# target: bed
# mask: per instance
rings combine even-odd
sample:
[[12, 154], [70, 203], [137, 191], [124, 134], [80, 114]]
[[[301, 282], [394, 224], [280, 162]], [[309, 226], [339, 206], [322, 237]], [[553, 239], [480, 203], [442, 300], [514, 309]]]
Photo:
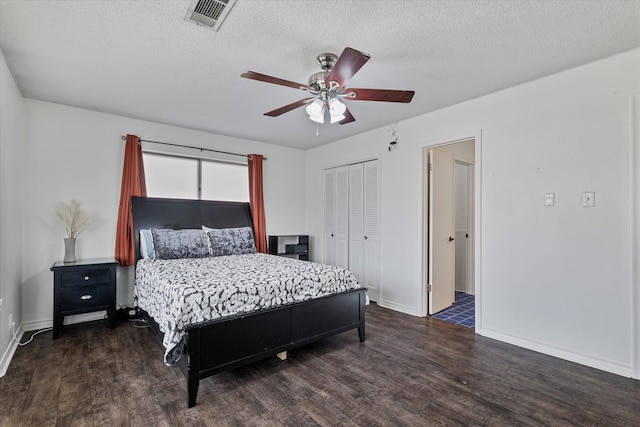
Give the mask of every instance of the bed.
[[[275, 356], [284, 357], [287, 351], [318, 340], [357, 328], [360, 342], [365, 341], [365, 320], [366, 290], [353, 282], [348, 271], [336, 267], [262, 254], [249, 254], [149, 262], [141, 257], [141, 251], [137, 250], [136, 283], [134, 292], [138, 306], [165, 348], [165, 363], [177, 365], [186, 377], [188, 407], [195, 406], [200, 379], [266, 358]], [[140, 230], [181, 230], [200, 229], [204, 226], [214, 230], [235, 228], [253, 227], [249, 203], [132, 197], [136, 246], [140, 248]], [[217, 308], [179, 314], [176, 319], [168, 321], [163, 311], [176, 311], [170, 304], [183, 299], [192, 301], [197, 300], [196, 305]], [[162, 294], [148, 287], [145, 292], [137, 277], [145, 277], [148, 283], [169, 283], [177, 294], [168, 293], [164, 302], [153, 301], [152, 294]], [[274, 290], [254, 291], [244, 276], [265, 278], [265, 282], [276, 282]], [[197, 276], [194, 282], [178, 288], [173, 281], [180, 281], [183, 276]], [[224, 279], [224, 291], [211, 292], [205, 283], [218, 286]], [[193, 264], [217, 273], [191, 273]], [[232, 303], [220, 301], [222, 293], [233, 295], [235, 299]], [[304, 271], [306, 286], [300, 286], [299, 271]], [[252, 298], [260, 292], [268, 293], [270, 297]], [[208, 305], [199, 301], [215, 299], [215, 304]], [[274, 279], [266, 279], [273, 269]]]

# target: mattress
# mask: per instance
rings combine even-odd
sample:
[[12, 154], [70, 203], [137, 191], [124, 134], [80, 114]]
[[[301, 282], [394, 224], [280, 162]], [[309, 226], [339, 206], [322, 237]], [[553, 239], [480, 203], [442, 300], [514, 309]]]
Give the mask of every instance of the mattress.
[[199, 258], [160, 260], [140, 259], [136, 266], [134, 297], [138, 306], [155, 319], [164, 335], [163, 342], [165, 349], [164, 361], [168, 366], [180, 360], [182, 349], [180, 343], [188, 325], [228, 316], [302, 301], [342, 292], [360, 287], [352, 273], [344, 268], [266, 254], [249, 254]]

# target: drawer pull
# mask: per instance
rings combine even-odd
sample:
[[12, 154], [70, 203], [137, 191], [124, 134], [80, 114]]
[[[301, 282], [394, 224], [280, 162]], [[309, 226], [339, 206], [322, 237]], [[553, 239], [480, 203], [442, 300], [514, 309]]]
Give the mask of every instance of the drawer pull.
[[90, 277], [87, 275], [88, 276], [84, 276], [84, 280], [87, 281], [88, 281]]
[[92, 298], [92, 295], [84, 295], [79, 298], [82, 300], [88, 300]]

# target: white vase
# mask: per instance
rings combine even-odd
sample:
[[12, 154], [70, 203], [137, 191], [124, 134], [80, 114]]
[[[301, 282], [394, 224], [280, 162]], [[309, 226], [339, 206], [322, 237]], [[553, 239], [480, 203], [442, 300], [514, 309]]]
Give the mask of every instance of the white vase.
[[63, 262], [66, 263], [71, 263], [76, 262], [75, 251], [75, 247], [76, 239], [74, 238], [64, 238], [65, 253]]

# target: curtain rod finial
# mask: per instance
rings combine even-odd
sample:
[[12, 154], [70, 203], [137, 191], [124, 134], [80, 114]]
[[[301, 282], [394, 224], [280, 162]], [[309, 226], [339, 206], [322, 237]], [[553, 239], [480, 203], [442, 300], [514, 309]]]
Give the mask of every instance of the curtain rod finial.
[[122, 135], [121, 138], [122, 140], [126, 140], [126, 136], [124, 135]]

